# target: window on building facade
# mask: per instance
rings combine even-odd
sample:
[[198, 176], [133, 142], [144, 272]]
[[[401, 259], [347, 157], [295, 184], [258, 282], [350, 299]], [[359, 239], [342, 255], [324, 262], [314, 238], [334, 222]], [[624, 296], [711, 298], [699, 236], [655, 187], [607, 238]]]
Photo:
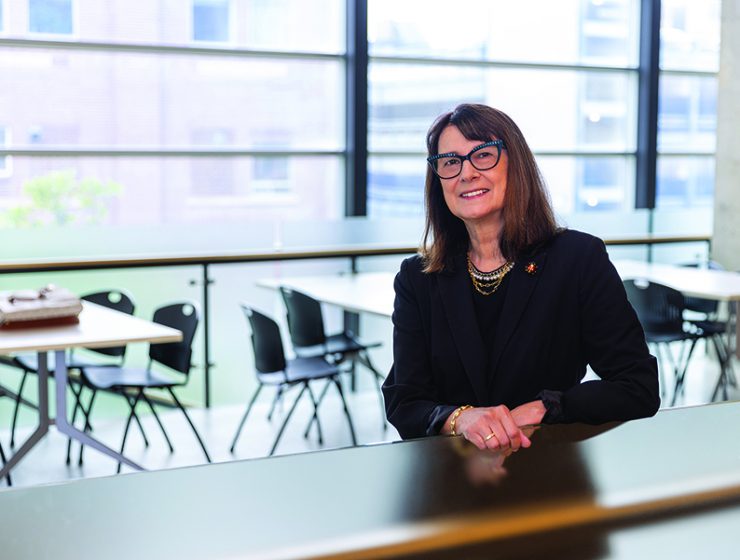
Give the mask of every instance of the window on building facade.
[[230, 0], [193, 0], [192, 9], [192, 17], [193, 39], [197, 41], [228, 42], [230, 38]]
[[29, 31], [34, 33], [57, 34], [68, 35], [73, 33], [73, 0], [28, 0], [28, 13]]

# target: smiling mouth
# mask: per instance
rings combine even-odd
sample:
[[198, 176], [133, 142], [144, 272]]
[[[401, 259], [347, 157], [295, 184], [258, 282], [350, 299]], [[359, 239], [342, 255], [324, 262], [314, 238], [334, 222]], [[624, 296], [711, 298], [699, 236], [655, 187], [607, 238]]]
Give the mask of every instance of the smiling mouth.
[[463, 198], [473, 198], [484, 194], [490, 191], [488, 190], [490, 189], [478, 189], [478, 190], [466, 192], [459, 195]]

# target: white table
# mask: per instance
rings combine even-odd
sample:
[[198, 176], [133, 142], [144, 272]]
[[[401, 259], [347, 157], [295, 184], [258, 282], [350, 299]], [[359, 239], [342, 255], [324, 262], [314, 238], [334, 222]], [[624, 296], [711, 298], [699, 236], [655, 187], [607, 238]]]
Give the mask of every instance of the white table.
[[[70, 424], [67, 418], [66, 387], [68, 380], [65, 351], [71, 348], [104, 348], [134, 342], [167, 343], [181, 341], [182, 335], [181, 331], [87, 302], [83, 302], [83, 310], [80, 315], [79, 324], [10, 330], [0, 330], [0, 354], [10, 354], [18, 352], [38, 352], [38, 395], [39, 425], [0, 471], [0, 478], [4, 477], [47, 433], [50, 425], [56, 425], [57, 430], [68, 437], [72, 438], [138, 470], [143, 468]], [[48, 403], [48, 373], [47, 354], [50, 350], [55, 353], [56, 405], [56, 418], [50, 418]]]
[[368, 313], [389, 318], [393, 311], [394, 295], [393, 283], [396, 273], [388, 272], [366, 272], [364, 273], [349, 273], [332, 276], [324, 275], [288, 277], [278, 277], [259, 280], [256, 285], [263, 287], [276, 290], [281, 286], [289, 287], [302, 292], [319, 301], [340, 307], [347, 311], [358, 313]]
[[[663, 284], [679, 291], [686, 296], [728, 302], [740, 302], [740, 273], [735, 272], [670, 265], [628, 260], [615, 260], [614, 264], [623, 279], [630, 279], [643, 278], [649, 281]], [[736, 342], [736, 352], [740, 354], [740, 328], [735, 332]], [[732, 332], [728, 332], [728, 337], [732, 336]]]
[[663, 284], [679, 291], [685, 296], [702, 298], [723, 301], [740, 301], [740, 273], [735, 272], [653, 263], [630, 260], [614, 260], [614, 264], [623, 279], [643, 278], [649, 281]]

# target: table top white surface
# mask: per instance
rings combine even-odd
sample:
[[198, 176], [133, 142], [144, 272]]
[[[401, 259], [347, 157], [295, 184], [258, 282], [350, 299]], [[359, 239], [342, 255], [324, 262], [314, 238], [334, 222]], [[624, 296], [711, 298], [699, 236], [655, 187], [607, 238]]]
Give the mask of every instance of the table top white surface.
[[182, 333], [175, 329], [113, 310], [88, 302], [83, 301], [83, 308], [77, 324], [0, 330], [0, 354], [29, 351], [51, 351], [77, 347], [96, 348], [108, 347], [133, 342], [144, 342], [159, 343], [176, 342], [182, 339]]
[[630, 260], [614, 260], [614, 264], [623, 279], [630, 279], [643, 278], [649, 281], [666, 285], [679, 291], [686, 296], [726, 301], [740, 301], [740, 273], [736, 272], [697, 268]]
[[348, 311], [360, 313], [369, 313], [390, 318], [393, 311], [394, 294], [393, 283], [396, 272], [365, 272], [363, 273], [345, 274], [332, 276], [326, 275], [287, 277], [263, 279], [257, 282], [259, 286], [272, 289], [277, 289], [282, 285], [303, 292], [320, 301], [340, 307]]

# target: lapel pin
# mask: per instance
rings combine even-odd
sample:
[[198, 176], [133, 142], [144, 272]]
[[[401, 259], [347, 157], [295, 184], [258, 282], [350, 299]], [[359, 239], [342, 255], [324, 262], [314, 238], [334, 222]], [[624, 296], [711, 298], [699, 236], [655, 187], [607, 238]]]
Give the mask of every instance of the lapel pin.
[[531, 275], [535, 275], [536, 274], [538, 269], [537, 265], [533, 262], [531, 262], [526, 265], [524, 269], [527, 273]]

